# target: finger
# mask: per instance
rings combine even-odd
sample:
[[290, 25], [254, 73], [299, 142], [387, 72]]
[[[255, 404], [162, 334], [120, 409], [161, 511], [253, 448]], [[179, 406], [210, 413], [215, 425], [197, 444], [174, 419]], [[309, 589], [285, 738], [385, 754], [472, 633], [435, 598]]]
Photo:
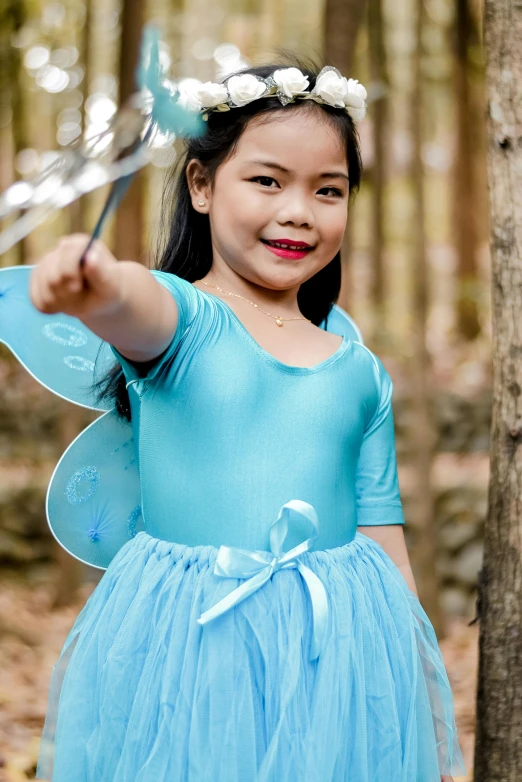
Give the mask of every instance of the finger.
[[64, 236], [59, 239], [56, 246], [50, 251], [41, 257], [35, 267], [31, 276], [31, 284], [30, 293], [34, 305], [42, 311], [49, 313], [59, 311], [58, 303], [66, 296], [79, 292], [83, 286], [83, 280], [74, 258], [78, 253], [79, 242], [84, 240], [83, 236], [74, 237]]
[[85, 255], [84, 265], [81, 269], [83, 277], [91, 288], [100, 291], [106, 286], [108, 281], [107, 270], [98, 248], [93, 244], [89, 249]]
[[76, 246], [68, 248], [69, 252], [65, 248], [60, 259], [60, 271], [63, 282], [68, 288], [79, 289], [83, 286], [84, 278], [83, 273], [78, 261], [83, 251], [83, 241], [80, 249]]
[[57, 311], [56, 306], [56, 297], [50, 293], [45, 284], [41, 279], [35, 278], [37, 279], [31, 280], [30, 291], [30, 297], [35, 307], [40, 311], [46, 314], [52, 314]]
[[90, 239], [90, 234], [85, 233], [76, 232], [78, 233], [67, 234], [61, 237], [60, 238], [58, 243], [61, 244], [74, 246], [83, 244], [86, 246]]
[[91, 240], [91, 237], [87, 234], [82, 234], [78, 233], [65, 236], [60, 239], [57, 247], [62, 257], [67, 259], [67, 260], [73, 267], [80, 268], [79, 262], [83, 255]]
[[50, 305], [48, 282], [49, 276], [49, 270], [56, 265], [56, 250], [53, 250], [41, 257], [30, 275], [30, 295], [34, 306], [43, 311], [48, 309]]
[[36, 273], [36, 268], [31, 273], [29, 279], [29, 294], [32, 304], [38, 309], [40, 309], [40, 302], [39, 279]]
[[79, 241], [75, 238], [67, 236], [60, 239], [58, 243], [53, 257], [49, 259], [47, 279], [50, 289], [56, 292], [69, 289], [75, 290], [82, 287], [83, 279], [82, 274], [78, 264], [78, 259], [80, 252]]

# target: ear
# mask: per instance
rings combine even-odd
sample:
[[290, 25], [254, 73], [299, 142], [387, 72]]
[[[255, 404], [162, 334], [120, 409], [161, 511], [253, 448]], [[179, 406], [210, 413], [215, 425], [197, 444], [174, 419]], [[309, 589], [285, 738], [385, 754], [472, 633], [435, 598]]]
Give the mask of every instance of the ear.
[[[186, 170], [186, 174], [187, 182], [191, 197], [192, 205], [195, 210], [202, 214], [208, 214], [210, 205], [211, 188], [207, 182], [206, 173], [203, 164], [195, 158], [189, 161]], [[200, 201], [205, 203], [202, 206]]]

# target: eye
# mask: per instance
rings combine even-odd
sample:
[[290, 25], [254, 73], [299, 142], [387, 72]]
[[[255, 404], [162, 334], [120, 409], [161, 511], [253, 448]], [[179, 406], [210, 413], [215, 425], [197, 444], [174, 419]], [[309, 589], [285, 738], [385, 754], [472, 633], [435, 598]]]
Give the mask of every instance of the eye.
[[[277, 181], [273, 178], [268, 176], [264, 176], [260, 175], [260, 176], [253, 177], [250, 181], [254, 182], [258, 182], [263, 186], [267, 186], [269, 187], [271, 185], [266, 185], [266, 181], [271, 182], [275, 182]], [[265, 182], [261, 182], [260, 180], [265, 180]]]
[[331, 191], [331, 195], [332, 193], [334, 197], [342, 197], [343, 195], [342, 190], [341, 192], [338, 188], [330, 187], [324, 187], [318, 192], [325, 191], [323, 190]]

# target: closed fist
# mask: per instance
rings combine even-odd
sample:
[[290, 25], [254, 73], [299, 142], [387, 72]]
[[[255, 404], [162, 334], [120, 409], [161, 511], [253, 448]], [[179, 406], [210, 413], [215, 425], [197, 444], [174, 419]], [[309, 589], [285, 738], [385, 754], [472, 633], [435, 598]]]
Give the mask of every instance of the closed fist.
[[80, 260], [90, 239], [90, 235], [78, 233], [62, 237], [54, 248], [40, 258], [31, 274], [29, 292], [32, 303], [40, 312], [48, 314], [63, 313], [76, 317], [87, 315], [107, 313], [118, 306], [121, 301], [121, 282], [122, 278], [120, 265], [102, 241], [95, 240], [86, 256], [83, 267], [80, 267]]

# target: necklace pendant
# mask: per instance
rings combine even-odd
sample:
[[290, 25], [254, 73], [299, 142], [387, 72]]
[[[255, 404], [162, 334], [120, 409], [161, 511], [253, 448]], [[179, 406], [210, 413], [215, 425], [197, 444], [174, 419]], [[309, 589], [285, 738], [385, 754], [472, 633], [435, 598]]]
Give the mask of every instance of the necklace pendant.
[[283, 322], [280, 318], [276, 318], [276, 324], [279, 326], [283, 326]]

